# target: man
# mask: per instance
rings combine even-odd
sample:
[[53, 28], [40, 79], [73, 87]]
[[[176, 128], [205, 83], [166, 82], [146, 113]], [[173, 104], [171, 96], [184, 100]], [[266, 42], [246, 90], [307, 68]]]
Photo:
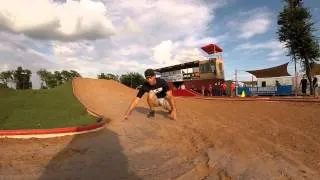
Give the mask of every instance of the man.
[[313, 83], [314, 92], [314, 96], [315, 98], [319, 98], [319, 82], [316, 76], [314, 76]]
[[213, 87], [211, 83], [210, 83], [208, 88], [209, 92], [209, 96], [213, 96]]
[[302, 91], [302, 95], [305, 96], [306, 96], [306, 91], [308, 82], [306, 78], [306, 75], [303, 75], [303, 79], [302, 77], [300, 84]]
[[234, 97], [236, 93], [235, 92], [236, 87], [234, 82], [232, 82], [230, 86], [231, 93], [231, 97]]
[[156, 76], [155, 72], [151, 69], [147, 69], [145, 72], [146, 81], [140, 89], [137, 95], [132, 102], [124, 117], [126, 120], [133, 110], [137, 105], [144, 94], [144, 93], [148, 92], [148, 95], [147, 100], [150, 110], [148, 117], [154, 117], [155, 113], [154, 108], [160, 106], [169, 111], [169, 116], [175, 120], [176, 120], [176, 108], [172, 92], [169, 88], [168, 83], [164, 80], [160, 78], [156, 78]]

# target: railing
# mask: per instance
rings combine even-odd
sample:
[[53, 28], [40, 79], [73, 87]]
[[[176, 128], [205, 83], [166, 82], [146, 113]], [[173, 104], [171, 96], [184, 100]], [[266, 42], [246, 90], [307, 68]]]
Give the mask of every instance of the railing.
[[244, 91], [246, 95], [252, 96], [257, 95], [292, 95], [293, 93], [292, 85], [285, 85], [281, 86], [277, 86], [259, 87], [238, 87], [238, 94], [241, 95], [243, 91]]

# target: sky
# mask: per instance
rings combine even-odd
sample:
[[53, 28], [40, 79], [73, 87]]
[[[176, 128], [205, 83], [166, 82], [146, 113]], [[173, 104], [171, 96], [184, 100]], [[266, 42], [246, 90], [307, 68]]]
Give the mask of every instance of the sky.
[[[49, 71], [76, 70], [84, 77], [95, 78], [101, 73], [112, 73], [120, 75], [129, 72], [138, 72], [142, 74], [146, 68], [157, 68], [191, 61], [204, 59], [208, 57], [200, 48], [205, 45], [212, 43], [219, 45], [224, 51], [222, 55], [224, 59], [226, 79], [234, 79], [234, 71], [238, 69], [238, 77], [246, 79], [252, 77], [244, 71], [266, 68], [282, 64], [290, 61], [290, 57], [286, 55], [286, 50], [277, 37], [277, 16], [283, 7], [282, 0], [259, 1], [255, 0], [132, 0], [32, 0], [25, 1], [18, 0], [0, 0], [0, 71], [12, 70], [20, 66], [32, 70], [33, 88], [40, 88], [39, 78], [35, 73], [43, 67]], [[310, 8], [317, 31], [315, 35], [320, 36], [320, 0], [304, 0], [304, 6]], [[292, 69], [293, 65], [289, 65], [289, 73], [293, 73]]]

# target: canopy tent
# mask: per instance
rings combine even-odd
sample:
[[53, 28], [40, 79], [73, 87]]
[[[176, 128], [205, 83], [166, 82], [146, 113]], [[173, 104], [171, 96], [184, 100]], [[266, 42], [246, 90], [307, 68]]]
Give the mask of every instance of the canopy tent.
[[290, 75], [287, 70], [287, 67], [289, 63], [288, 61], [287, 63], [277, 66], [269, 68], [257, 70], [245, 71], [253, 75], [257, 78], [261, 78], [274, 77], [286, 76], [290, 76]]
[[209, 44], [200, 48], [208, 54], [213, 54], [221, 52], [223, 52], [223, 49], [217, 45], [215, 44]]
[[320, 75], [320, 64], [314, 63], [312, 64], [311, 65], [311, 70], [313, 75]]

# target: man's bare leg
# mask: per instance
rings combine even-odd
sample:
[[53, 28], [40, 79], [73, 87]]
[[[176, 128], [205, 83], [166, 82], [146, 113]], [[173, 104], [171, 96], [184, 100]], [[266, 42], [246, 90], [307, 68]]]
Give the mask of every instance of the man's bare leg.
[[163, 108], [169, 112], [169, 115], [171, 113], [172, 109], [172, 108], [167, 97], [165, 97], [164, 100], [163, 104]]
[[153, 117], [155, 112], [154, 109], [155, 107], [159, 106], [159, 101], [158, 103], [157, 98], [155, 94], [153, 93], [149, 93], [147, 99], [148, 104], [150, 109], [150, 114], [149, 112], [148, 117]]

